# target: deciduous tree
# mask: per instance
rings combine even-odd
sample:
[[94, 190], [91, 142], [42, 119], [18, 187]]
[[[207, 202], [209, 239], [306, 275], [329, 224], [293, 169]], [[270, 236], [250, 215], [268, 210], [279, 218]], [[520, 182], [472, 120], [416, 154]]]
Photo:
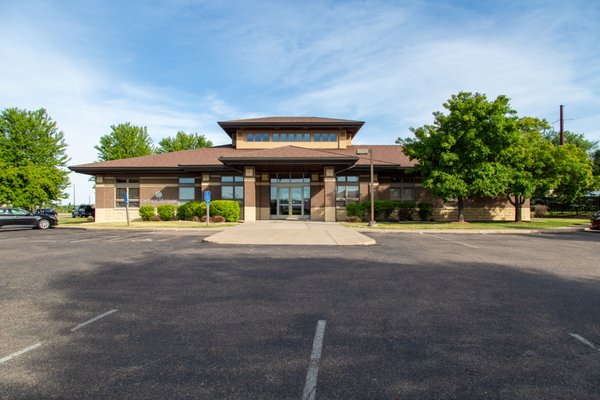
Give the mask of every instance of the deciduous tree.
[[16, 108], [7, 108], [0, 115], [0, 203], [8, 203], [18, 207], [22, 207], [31, 209], [35, 207], [51, 201], [57, 201], [65, 197], [64, 191], [69, 184], [68, 172], [65, 168], [69, 159], [66, 154], [67, 145], [64, 140], [64, 135], [44, 109], [29, 111]]
[[549, 127], [547, 121], [528, 117], [520, 118], [518, 123], [520, 134], [519, 141], [508, 150], [506, 161], [510, 169], [510, 178], [505, 194], [509, 201], [515, 207], [515, 222], [522, 222], [522, 207], [526, 200], [535, 195], [540, 196], [545, 196], [560, 182], [555, 163], [556, 148], [548, 138], [544, 137], [542, 132]]
[[98, 159], [101, 161], [115, 160], [150, 155], [154, 153], [152, 140], [147, 132], [147, 128], [133, 125], [128, 122], [111, 126], [111, 133], [100, 138], [100, 144], [94, 147], [98, 152]]
[[404, 151], [410, 158], [419, 160], [417, 167], [423, 178], [423, 185], [431, 190], [432, 194], [445, 200], [456, 197], [458, 208], [458, 221], [463, 222], [464, 199], [473, 196], [496, 196], [505, 192], [510, 180], [511, 167], [506, 162], [510, 148], [520, 140], [516, 113], [509, 105], [509, 98], [501, 96], [490, 102], [484, 94], [461, 92], [451, 97], [443, 106], [449, 113], [435, 112], [433, 125], [427, 125], [411, 130], [416, 137], [397, 141], [404, 146]]
[[214, 143], [204, 137], [206, 136], [195, 133], [188, 134], [182, 131], [178, 131], [175, 137], [169, 137], [161, 139], [157, 151], [158, 153], [162, 153], [179, 151], [199, 148], [212, 147]]

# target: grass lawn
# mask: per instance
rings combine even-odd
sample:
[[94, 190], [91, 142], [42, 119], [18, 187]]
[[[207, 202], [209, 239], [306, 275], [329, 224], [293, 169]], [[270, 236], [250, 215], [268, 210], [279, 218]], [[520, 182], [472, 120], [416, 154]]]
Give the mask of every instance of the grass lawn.
[[[90, 222], [85, 218], [61, 218], [59, 221], [59, 226], [74, 226], [98, 228], [120, 228], [124, 229], [131, 228], [146, 228], [153, 229], [157, 228], [161, 229], [176, 228], [201, 229], [206, 227], [206, 222], [178, 221], [131, 221], [129, 228], [126, 222], [120, 222], [98, 223]], [[217, 228], [228, 227], [238, 225], [235, 223], [211, 223], [208, 227], [210, 228]]]
[[528, 222], [523, 222], [519, 223], [494, 221], [490, 222], [469, 222], [465, 223], [447, 222], [419, 222], [413, 221], [391, 222], [378, 222], [376, 227], [370, 228], [367, 222], [355, 223], [343, 223], [341, 225], [359, 228], [382, 229], [417, 230], [437, 229], [460, 230], [466, 230], [505, 229], [533, 229], [556, 228], [578, 226], [582, 227], [589, 226], [590, 222], [589, 218], [584, 217], [580, 218], [534, 218]]

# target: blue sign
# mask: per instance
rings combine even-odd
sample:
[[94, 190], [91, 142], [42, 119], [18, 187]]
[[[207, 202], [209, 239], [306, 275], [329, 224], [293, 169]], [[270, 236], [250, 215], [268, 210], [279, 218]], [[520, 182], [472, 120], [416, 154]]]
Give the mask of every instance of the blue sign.
[[126, 190], [123, 194], [124, 205], [127, 206], [128, 206], [128, 202], [127, 193]]
[[209, 205], [211, 201], [211, 192], [209, 191], [205, 191], [204, 194], [204, 200], [207, 205]]

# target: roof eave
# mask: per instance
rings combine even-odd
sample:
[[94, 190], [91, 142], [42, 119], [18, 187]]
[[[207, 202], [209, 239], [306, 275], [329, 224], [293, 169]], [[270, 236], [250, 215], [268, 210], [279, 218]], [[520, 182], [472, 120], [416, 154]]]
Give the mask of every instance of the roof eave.
[[286, 129], [321, 128], [333, 128], [350, 130], [354, 133], [358, 132], [364, 124], [364, 121], [360, 121], [336, 122], [332, 121], [328, 122], [239, 122], [219, 121], [218, 123], [221, 128], [230, 136], [239, 129]]

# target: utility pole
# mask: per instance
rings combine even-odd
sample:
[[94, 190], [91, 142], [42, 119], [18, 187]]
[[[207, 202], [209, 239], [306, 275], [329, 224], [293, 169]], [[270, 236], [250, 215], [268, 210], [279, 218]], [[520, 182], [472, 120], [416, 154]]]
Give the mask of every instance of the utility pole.
[[560, 129], [559, 134], [560, 132], [560, 138], [559, 143], [561, 146], [564, 145], [564, 117], [563, 113], [564, 105], [560, 105]]

